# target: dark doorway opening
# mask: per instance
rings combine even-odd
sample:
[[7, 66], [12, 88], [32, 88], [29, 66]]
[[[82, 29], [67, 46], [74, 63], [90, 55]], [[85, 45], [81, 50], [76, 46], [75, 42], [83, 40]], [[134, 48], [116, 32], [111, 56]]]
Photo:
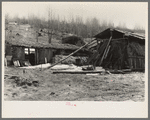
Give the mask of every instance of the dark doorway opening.
[[35, 49], [33, 48], [25, 48], [25, 58], [27, 61], [28, 59], [31, 65], [35, 65]]

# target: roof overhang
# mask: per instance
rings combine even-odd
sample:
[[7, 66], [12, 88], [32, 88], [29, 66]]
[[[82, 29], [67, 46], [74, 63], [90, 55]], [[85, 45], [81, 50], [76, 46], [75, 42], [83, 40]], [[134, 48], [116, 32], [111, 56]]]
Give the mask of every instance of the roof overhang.
[[145, 40], [145, 37], [143, 35], [139, 35], [139, 34], [127, 31], [124, 31], [116, 29], [109, 28], [105, 30], [100, 33], [99, 33], [93, 37], [96, 37], [94, 38], [106, 39], [111, 37], [111, 31], [112, 33], [112, 38], [115, 39], [119, 38], [130, 37], [138, 39]]

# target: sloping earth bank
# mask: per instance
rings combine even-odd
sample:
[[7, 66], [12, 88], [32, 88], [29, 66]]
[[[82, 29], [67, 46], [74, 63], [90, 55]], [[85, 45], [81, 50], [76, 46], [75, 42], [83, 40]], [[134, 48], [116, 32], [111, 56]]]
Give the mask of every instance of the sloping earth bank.
[[5, 68], [4, 85], [4, 100], [11, 101], [46, 101], [124, 101], [128, 100], [137, 101], [144, 101], [145, 97], [145, 84], [144, 77], [145, 73], [141, 73], [137, 72], [126, 74], [112, 74], [98, 75], [92, 76], [94, 75], [76, 74], [52, 74], [52, 70], [42, 70], [38, 69], [32, 70], [24, 70], [19, 68], [7, 67], [9, 68]]

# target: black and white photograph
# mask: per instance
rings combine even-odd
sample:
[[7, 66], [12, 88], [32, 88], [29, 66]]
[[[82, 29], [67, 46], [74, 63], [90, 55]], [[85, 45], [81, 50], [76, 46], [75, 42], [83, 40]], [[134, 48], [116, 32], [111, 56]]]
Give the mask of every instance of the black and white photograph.
[[[3, 116], [14, 117], [17, 115], [21, 118], [25, 114], [25, 117], [59, 117], [59, 112], [63, 110], [61, 117], [67, 117], [67, 115], [71, 117], [101, 117], [99, 116], [108, 117], [128, 117], [129, 114], [121, 115], [123, 114], [116, 115], [116, 109], [121, 112], [121, 108], [128, 109], [131, 117], [147, 117], [148, 87], [148, 75], [147, 77], [148, 65], [147, 60], [148, 56], [147, 51], [148, 53], [148, 3], [146, 2], [27, 2], [2, 2], [2, 57], [3, 73], [2, 86]], [[31, 114], [32, 109], [39, 110], [44, 108], [44, 111]], [[53, 112], [58, 111], [55, 113], [50, 115], [46, 115], [46, 112]], [[132, 112], [127, 108], [134, 108], [135, 110], [132, 116]], [[27, 111], [26, 110], [30, 105], [35, 107]], [[106, 115], [110, 113], [109, 107], [114, 115]], [[47, 108], [50, 105], [54, 106], [54, 109]], [[25, 108], [19, 108], [23, 103]], [[18, 108], [19, 114], [15, 113], [15, 112]], [[28, 113], [21, 112], [22, 109]], [[58, 107], [62, 109], [57, 111]], [[122, 103], [124, 107], [120, 107]], [[9, 110], [11, 106], [13, 110]], [[103, 114], [99, 114], [101, 110]], [[14, 104], [19, 104], [18, 107]], [[65, 112], [66, 109], [69, 113]], [[141, 108], [137, 105], [142, 106]]]

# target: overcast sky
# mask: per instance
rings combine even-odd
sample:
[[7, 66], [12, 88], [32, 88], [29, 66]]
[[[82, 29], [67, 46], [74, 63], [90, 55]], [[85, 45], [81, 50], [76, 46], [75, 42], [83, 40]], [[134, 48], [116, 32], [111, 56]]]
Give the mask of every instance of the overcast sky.
[[32, 13], [41, 17], [46, 17], [47, 15], [47, 8], [50, 7], [55, 15], [59, 15], [61, 19], [62, 18], [68, 19], [72, 16], [82, 16], [84, 20], [87, 18], [91, 18], [95, 17], [100, 21], [106, 20], [107, 21], [113, 22], [116, 27], [119, 24], [126, 24], [127, 27], [132, 29], [134, 26], [138, 25], [144, 28], [147, 20], [148, 8], [148, 3], [146, 2], [119, 2], [121, 3], [113, 2], [3, 2], [2, 11], [3, 9], [5, 13], [9, 13], [10, 17], [11, 16], [19, 15], [17, 16], [21, 17], [25, 16], [26, 18], [28, 15], [28, 14]]

